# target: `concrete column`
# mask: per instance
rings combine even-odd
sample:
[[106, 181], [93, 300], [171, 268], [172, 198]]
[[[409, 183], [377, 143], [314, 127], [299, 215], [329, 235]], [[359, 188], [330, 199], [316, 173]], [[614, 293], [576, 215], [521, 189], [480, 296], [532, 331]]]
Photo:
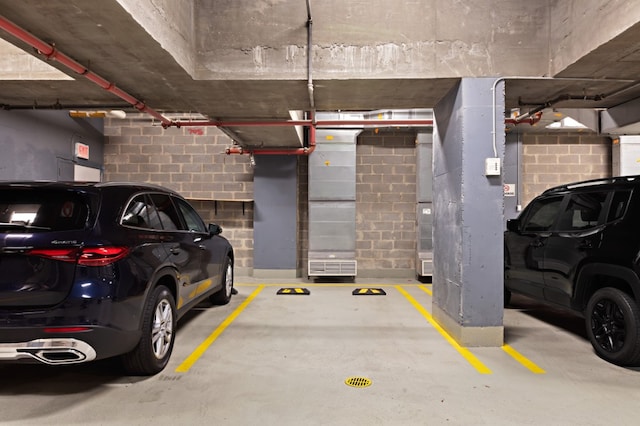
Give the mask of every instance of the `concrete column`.
[[505, 186], [504, 195], [504, 206], [505, 226], [506, 228], [506, 220], [517, 217], [524, 206], [521, 205], [522, 193], [521, 174], [522, 143], [520, 134], [516, 132], [511, 132], [506, 135], [506, 141], [505, 148], [503, 173]]
[[[496, 157], [503, 159], [505, 142], [504, 131], [504, 84], [497, 84], [497, 105], [495, 118], [493, 112], [493, 91], [495, 79], [484, 78], [470, 79], [465, 78], [436, 105], [433, 148], [434, 164], [433, 190], [434, 194], [434, 236], [433, 316], [462, 346], [501, 346], [503, 342], [503, 176], [487, 176], [484, 159]], [[496, 135], [493, 139], [493, 120], [495, 120]]]
[[278, 156], [264, 155], [255, 157], [254, 187], [254, 276], [265, 278], [295, 278], [297, 274], [297, 156]]

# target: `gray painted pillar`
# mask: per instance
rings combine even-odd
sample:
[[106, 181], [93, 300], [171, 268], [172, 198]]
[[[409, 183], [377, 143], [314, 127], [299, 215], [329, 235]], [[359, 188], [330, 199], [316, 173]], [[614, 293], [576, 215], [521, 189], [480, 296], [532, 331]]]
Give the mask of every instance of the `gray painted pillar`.
[[[503, 341], [503, 176], [485, 176], [485, 158], [503, 158], [505, 142], [504, 131], [504, 84], [497, 84], [497, 117], [493, 117], [493, 87], [496, 80], [487, 78], [469, 79], [464, 78], [434, 109], [435, 118], [433, 147], [434, 163], [433, 189], [434, 193], [434, 236], [433, 316], [460, 345], [467, 346], [501, 346]], [[496, 120], [496, 135], [494, 148], [492, 120]]]
[[506, 140], [504, 160], [504, 182], [505, 186], [504, 197], [504, 205], [505, 227], [506, 229], [506, 220], [514, 218], [518, 216], [520, 211], [521, 197], [522, 190], [521, 185], [521, 148], [522, 144], [521, 139], [521, 135], [517, 132], [511, 132], [506, 135]]
[[297, 157], [285, 155], [281, 156], [264, 155], [255, 157], [254, 182], [254, 267], [253, 276], [263, 278], [296, 278], [297, 272]]

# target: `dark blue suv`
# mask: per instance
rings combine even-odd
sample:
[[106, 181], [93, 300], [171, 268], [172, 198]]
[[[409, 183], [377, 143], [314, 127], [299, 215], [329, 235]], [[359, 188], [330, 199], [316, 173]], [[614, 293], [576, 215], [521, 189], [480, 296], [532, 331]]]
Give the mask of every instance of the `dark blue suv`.
[[158, 373], [166, 366], [173, 348], [177, 320], [187, 311], [206, 298], [217, 304], [228, 304], [232, 293], [234, 256], [231, 244], [220, 235], [222, 229], [214, 224], [206, 226], [192, 206], [175, 192], [162, 187], [143, 184], [101, 183], [16, 182], [0, 184], [0, 361], [23, 362], [38, 362], [51, 365], [80, 363], [119, 355], [128, 374], [147, 375]]

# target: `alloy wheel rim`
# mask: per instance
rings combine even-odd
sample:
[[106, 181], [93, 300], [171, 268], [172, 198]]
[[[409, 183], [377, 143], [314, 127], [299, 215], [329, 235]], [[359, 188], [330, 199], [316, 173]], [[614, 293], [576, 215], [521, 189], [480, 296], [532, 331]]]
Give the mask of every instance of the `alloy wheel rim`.
[[225, 275], [225, 279], [226, 295], [230, 295], [232, 290], [233, 284], [233, 270], [232, 266], [228, 263]]
[[624, 315], [617, 303], [609, 299], [602, 299], [593, 307], [591, 323], [591, 328], [597, 344], [604, 350], [611, 353], [621, 350], [625, 343], [626, 331]]
[[157, 359], [161, 359], [166, 356], [170, 348], [173, 337], [173, 313], [170, 303], [164, 298], [156, 307], [153, 318], [152, 339], [152, 345], [154, 354]]

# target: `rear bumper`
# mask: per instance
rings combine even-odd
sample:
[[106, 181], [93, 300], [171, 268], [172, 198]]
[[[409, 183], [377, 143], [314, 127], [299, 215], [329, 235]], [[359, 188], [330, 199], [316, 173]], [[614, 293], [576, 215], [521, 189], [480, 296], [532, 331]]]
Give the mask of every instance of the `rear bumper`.
[[0, 361], [36, 361], [42, 363], [51, 365], [68, 364], [73, 364], [91, 361], [96, 358], [96, 352], [94, 348], [86, 342], [73, 338], [46, 338], [17, 343], [0, 343]]

